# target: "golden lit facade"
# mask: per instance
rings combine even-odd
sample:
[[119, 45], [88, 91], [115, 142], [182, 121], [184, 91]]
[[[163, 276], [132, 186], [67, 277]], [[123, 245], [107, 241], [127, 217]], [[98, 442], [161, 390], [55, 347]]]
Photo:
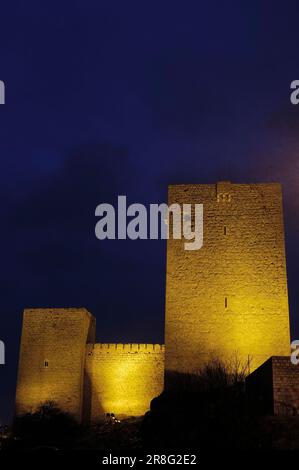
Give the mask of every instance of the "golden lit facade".
[[20, 415], [29, 412], [33, 412], [42, 404], [49, 401], [54, 402], [60, 409], [71, 414], [80, 422], [98, 421], [106, 413], [114, 413], [118, 416], [141, 416], [149, 409], [151, 400], [163, 391], [164, 379], [164, 345], [154, 344], [95, 344], [95, 318], [85, 309], [73, 309], [29, 309], [24, 312], [16, 400], [16, 414]]
[[249, 363], [251, 372], [271, 356], [284, 356], [290, 354], [290, 336], [282, 200], [280, 184], [232, 184], [228, 182], [221, 182], [217, 184], [203, 185], [175, 185], [169, 187], [169, 204], [180, 203], [203, 204], [203, 247], [197, 251], [184, 251], [184, 240], [168, 239], [167, 260], [165, 363], [166, 370], [185, 372], [196, 371], [212, 358], [219, 358], [227, 361], [235, 361], [236, 357], [244, 365]]
[[36, 410], [38, 406], [47, 401], [53, 401], [62, 409], [72, 414], [79, 421], [83, 420], [84, 410], [84, 376], [86, 349], [86, 343], [95, 342], [95, 318], [85, 309], [70, 309], [28, 309], [24, 310], [16, 398], [16, 414], [18, 415]]
[[86, 367], [86, 377], [91, 387], [91, 401], [90, 406], [91, 420], [94, 421], [105, 412], [113, 412], [120, 416], [139, 416], [144, 414], [149, 408], [151, 400], [163, 391], [164, 367], [164, 345], [156, 344], [96, 344], [87, 346]]
[[284, 234], [281, 189], [279, 184], [233, 184], [221, 182], [213, 185], [177, 185], [169, 187], [169, 204], [203, 204], [203, 248], [189, 252], [184, 249], [185, 240], [168, 240], [167, 253], [165, 345], [139, 344], [95, 344], [95, 319], [86, 309], [28, 309], [24, 311], [16, 400], [16, 415], [33, 411], [44, 402], [53, 401], [63, 410], [72, 414], [80, 421], [95, 421], [107, 413], [114, 413], [119, 416], [144, 414], [149, 408], [151, 400], [164, 390], [164, 371], [196, 372], [211, 358], [219, 358], [227, 362], [237, 359], [244, 365], [250, 364], [250, 373], [272, 356], [286, 356], [290, 354], [290, 336]]

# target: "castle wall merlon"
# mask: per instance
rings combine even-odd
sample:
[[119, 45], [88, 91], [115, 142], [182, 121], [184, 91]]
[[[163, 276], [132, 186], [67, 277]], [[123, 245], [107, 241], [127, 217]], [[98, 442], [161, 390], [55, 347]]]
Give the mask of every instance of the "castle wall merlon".
[[111, 351], [114, 350], [121, 350], [129, 352], [131, 351], [134, 352], [138, 351], [149, 352], [160, 352], [165, 350], [165, 345], [163, 344], [157, 344], [135, 343], [95, 343], [92, 349], [97, 348], [103, 350]]

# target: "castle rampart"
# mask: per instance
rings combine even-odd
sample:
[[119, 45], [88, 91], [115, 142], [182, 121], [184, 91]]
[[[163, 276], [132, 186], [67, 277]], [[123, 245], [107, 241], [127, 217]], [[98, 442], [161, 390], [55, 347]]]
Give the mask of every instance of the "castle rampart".
[[87, 346], [86, 363], [86, 373], [88, 384], [91, 388], [91, 420], [95, 421], [106, 412], [112, 412], [120, 416], [124, 415], [137, 416], [144, 414], [149, 408], [150, 401], [163, 391], [164, 379], [164, 346], [159, 344], [96, 344]]
[[156, 344], [109, 344], [103, 343], [95, 344], [95, 319], [86, 309], [26, 309], [24, 313], [16, 401], [16, 415], [35, 411], [40, 405], [48, 401], [52, 401], [63, 410], [75, 416], [77, 420], [87, 422], [101, 420], [107, 411], [122, 416], [133, 415], [138, 416], [144, 414], [149, 408], [151, 400], [162, 392], [164, 381], [164, 345]]

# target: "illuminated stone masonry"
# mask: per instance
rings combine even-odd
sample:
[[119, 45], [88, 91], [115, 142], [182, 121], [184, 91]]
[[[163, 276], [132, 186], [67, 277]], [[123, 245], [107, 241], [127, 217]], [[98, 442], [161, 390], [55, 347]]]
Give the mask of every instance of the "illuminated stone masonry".
[[156, 344], [97, 344], [93, 345], [87, 345], [86, 368], [87, 379], [91, 386], [91, 419], [95, 421], [101, 412], [106, 411], [111, 411], [115, 413], [119, 416], [125, 415], [130, 416], [138, 416], [144, 414], [149, 408], [151, 400], [163, 391], [164, 365], [164, 345]]
[[203, 247], [199, 250], [191, 253], [183, 249], [182, 240], [168, 239], [167, 255], [165, 345], [165, 366], [168, 371], [195, 372], [211, 358], [216, 357], [231, 362], [236, 354], [244, 366], [248, 362], [251, 372], [271, 356], [284, 356], [290, 354], [290, 334], [283, 216], [281, 186], [277, 183], [261, 184], [232, 184], [228, 182], [221, 182], [216, 184], [176, 185], [169, 187], [168, 204], [203, 203]]
[[[142, 415], [149, 409], [151, 400], [162, 392], [164, 387], [164, 371], [196, 373], [211, 357], [229, 361], [236, 357], [244, 364], [248, 363], [251, 373], [272, 356], [284, 357], [275, 360], [281, 377], [290, 377], [290, 336], [283, 217], [281, 188], [279, 184], [232, 184], [228, 181], [215, 184], [169, 186], [169, 204], [203, 204], [203, 247], [199, 250], [189, 251], [184, 249], [185, 240], [168, 239], [167, 248], [165, 345], [151, 344], [95, 344], [95, 318], [85, 308], [53, 309], [28, 309], [24, 311], [16, 399], [16, 415], [33, 411], [44, 402], [53, 401], [63, 410], [75, 416], [78, 421], [87, 422], [99, 420], [107, 412], [122, 416]], [[276, 397], [288, 400], [286, 379], [281, 378], [285, 392], [278, 385], [275, 390]], [[273, 382], [270, 374], [266, 375], [266, 387], [272, 394]]]
[[138, 416], [144, 414], [149, 408], [151, 400], [163, 391], [164, 379], [164, 345], [156, 344], [95, 344], [95, 318], [85, 309], [68, 309], [33, 309], [24, 311], [16, 400], [16, 415], [34, 411], [44, 402], [51, 401], [63, 410], [75, 416], [78, 421], [86, 422], [99, 420], [108, 412], [123, 416]]

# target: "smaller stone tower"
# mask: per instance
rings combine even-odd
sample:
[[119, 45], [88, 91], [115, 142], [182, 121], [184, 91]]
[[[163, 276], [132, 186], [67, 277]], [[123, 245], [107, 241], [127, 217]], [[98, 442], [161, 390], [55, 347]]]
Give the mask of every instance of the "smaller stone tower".
[[60, 408], [74, 416], [78, 421], [82, 421], [84, 397], [84, 374], [86, 343], [94, 343], [95, 337], [95, 319], [85, 308], [69, 308], [65, 309], [28, 309], [24, 311], [20, 356], [16, 397], [16, 415], [34, 411], [41, 404], [49, 400], [55, 402]]

